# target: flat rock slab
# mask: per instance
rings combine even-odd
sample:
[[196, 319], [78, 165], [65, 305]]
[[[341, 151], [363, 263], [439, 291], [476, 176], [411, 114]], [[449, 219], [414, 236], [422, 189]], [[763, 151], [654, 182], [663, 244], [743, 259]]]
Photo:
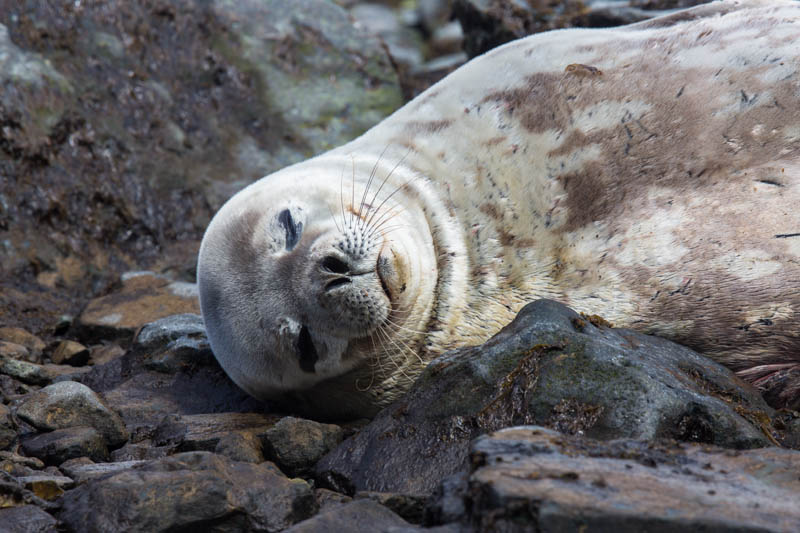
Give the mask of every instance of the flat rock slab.
[[90, 301], [79, 317], [76, 327], [77, 333], [81, 338], [90, 340], [94, 338], [130, 340], [139, 328], [158, 319], [171, 315], [186, 313], [200, 314], [196, 285], [184, 282], [177, 282], [150, 272], [127, 273], [123, 278], [123, 286], [119, 291]]
[[154, 444], [161, 446], [168, 445], [176, 446], [179, 451], [214, 451], [216, 447], [222, 438], [234, 432], [244, 430], [257, 434], [262, 434], [269, 430], [274, 424], [280, 420], [279, 416], [256, 413], [232, 413], [228, 412], [177, 416], [169, 416], [157, 427], [153, 437]]
[[78, 464], [70, 466], [61, 465], [60, 469], [70, 477], [76, 484], [80, 484], [90, 480], [131, 469], [136, 466], [146, 463], [146, 461], [140, 460], [132, 460], [130, 461], [123, 461], [107, 463], [98, 463]]
[[197, 531], [277, 531], [312, 516], [317, 511], [317, 504], [311, 487], [305, 481], [287, 478], [269, 463], [257, 465], [232, 461], [224, 457], [206, 452], [188, 452], [149, 462], [121, 472], [87, 482], [66, 493], [61, 500], [62, 506], [59, 518], [73, 531], [89, 532], [114, 531], [142, 532], [173, 531], [191, 528]]
[[775, 531], [800, 532], [800, 451], [775, 448], [735, 451], [711, 446], [681, 443], [646, 443], [628, 440], [602, 442], [566, 435], [540, 427], [526, 426], [505, 429], [476, 439], [471, 451], [472, 469], [466, 492], [467, 521], [478, 530], [494, 529], [502, 531], [579, 531], [612, 530], [618, 532], [663, 531], [711, 531], [718, 532]]
[[329, 454], [317, 466], [318, 481], [324, 486], [349, 493], [358, 490], [428, 494], [445, 477], [463, 466], [471, 439], [506, 426], [535, 423], [566, 432], [602, 439], [629, 438], [648, 440], [663, 438], [708, 443], [734, 448], [747, 448], [771, 445], [778, 432], [768, 425], [774, 412], [755, 391], [726, 368], [678, 344], [629, 330], [612, 328], [598, 317], [582, 316], [555, 301], [541, 300], [528, 304], [511, 324], [483, 345], [450, 352], [432, 362], [404, 398], [383, 410], [370, 425]]

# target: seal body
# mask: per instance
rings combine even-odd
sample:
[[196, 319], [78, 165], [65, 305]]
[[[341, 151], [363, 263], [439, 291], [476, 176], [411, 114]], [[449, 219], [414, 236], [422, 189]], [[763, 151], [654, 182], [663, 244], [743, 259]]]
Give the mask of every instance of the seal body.
[[722, 362], [760, 386], [773, 406], [797, 406], [800, 401], [800, 45], [800, 3], [717, 2], [623, 28], [556, 30], [509, 43], [469, 62], [351, 143], [261, 179], [234, 196], [212, 220], [201, 247], [198, 272], [202, 307], [213, 351], [228, 374], [247, 391], [261, 398], [290, 393], [301, 409], [325, 416], [368, 416], [402, 392], [430, 359], [453, 347], [481, 343], [507, 324], [527, 301], [544, 297], [559, 300], [579, 311], [598, 314], [615, 324], [670, 338]]

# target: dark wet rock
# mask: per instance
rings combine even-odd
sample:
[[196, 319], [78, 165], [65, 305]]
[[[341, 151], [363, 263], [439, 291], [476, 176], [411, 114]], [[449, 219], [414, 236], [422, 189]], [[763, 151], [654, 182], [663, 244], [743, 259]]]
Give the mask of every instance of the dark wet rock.
[[72, 488], [75, 484], [72, 478], [58, 475], [39, 474], [17, 477], [17, 481], [40, 498], [44, 500], [51, 501], [61, 496], [65, 490]]
[[69, 340], [62, 340], [56, 347], [50, 357], [53, 363], [58, 364], [66, 364], [74, 366], [80, 366], [84, 365], [88, 362], [90, 355], [89, 350], [83, 345], [77, 342]]
[[103, 436], [95, 429], [91, 427], [70, 427], [64, 429], [60, 429], [30, 437], [23, 438], [21, 444], [25, 454], [38, 458], [50, 465], [57, 465], [74, 458], [86, 456], [97, 462], [108, 461], [109, 453]]
[[153, 437], [153, 443], [159, 446], [173, 446], [179, 451], [214, 451], [222, 438], [234, 432], [242, 430], [265, 435], [279, 421], [279, 416], [256, 413], [228, 413], [216, 413], [189, 415], [170, 415], [164, 418], [155, 431]]
[[[26, 384], [7, 375], [0, 373], [0, 402], [11, 403], [17, 400], [23, 396], [35, 390], [35, 387]], [[2, 357], [0, 357], [0, 362], [2, 361]]]
[[60, 465], [60, 469], [72, 479], [77, 484], [81, 484], [91, 480], [131, 469], [147, 462], [142, 460], [125, 461], [105, 463], [80, 462], [77, 460], [68, 461], [64, 464]]
[[205, 452], [187, 452], [140, 465], [134, 468], [84, 483], [64, 495], [59, 517], [72, 531], [122, 531], [139, 532], [176, 531], [185, 528], [210, 531], [278, 531], [313, 515], [317, 508], [312, 489], [304, 481], [286, 478], [267, 463], [260, 465], [232, 461], [221, 456]]
[[352, 497], [343, 494], [335, 491], [323, 488], [319, 488], [314, 491], [320, 513], [342, 505], [343, 505], [352, 501]]
[[535, 423], [600, 439], [631, 438], [646, 440], [669, 438], [742, 448], [770, 445], [772, 433], [781, 434], [768, 424], [773, 413], [756, 391], [722, 366], [672, 342], [631, 331], [606, 327], [600, 318], [583, 316], [554, 301], [540, 300], [526, 306], [511, 324], [482, 346], [454, 350], [432, 362], [403, 399], [383, 410], [369, 426], [341, 445], [317, 465], [318, 480], [325, 486], [337, 490], [368, 490], [384, 492], [429, 493], [442, 478], [458, 470], [466, 459], [469, 441], [481, 434], [511, 425]]
[[95, 428], [103, 437], [109, 446], [119, 446], [128, 439], [128, 432], [121, 418], [106, 405], [105, 401], [88, 387], [78, 382], [66, 381], [50, 385], [28, 396], [22, 404], [17, 407], [15, 414], [40, 430], [49, 430], [80, 426], [89, 426]]
[[29, 385], [46, 385], [58, 379], [63, 376], [73, 376], [89, 372], [89, 368], [77, 368], [67, 365], [43, 364], [45, 365], [36, 364], [25, 361], [14, 359], [0, 355], [0, 374], [4, 374], [10, 377]]
[[120, 289], [108, 295], [92, 300], [77, 319], [76, 334], [85, 341], [118, 339], [123, 342], [131, 340], [135, 332], [145, 325], [167, 316], [185, 313], [200, 313], [196, 284], [174, 281], [165, 276], [157, 275], [151, 272], [130, 272], [123, 275], [123, 284]]
[[34, 505], [23, 505], [18, 507], [0, 508], [0, 527], [4, 533], [51, 533], [57, 530], [57, 520], [51, 515]]
[[26, 356], [21, 358], [35, 363], [40, 362], [42, 354], [46, 346], [45, 342], [40, 338], [21, 328], [11, 327], [0, 327], [0, 340], [18, 345], [26, 348], [27, 352]]
[[370, 499], [364, 499], [334, 507], [292, 527], [285, 531], [293, 533], [320, 533], [334, 531], [346, 531], [354, 533], [381, 531], [390, 531], [412, 526], [389, 509]]
[[317, 461], [341, 442], [343, 437], [343, 431], [341, 427], [331, 424], [324, 424], [309, 420], [291, 417], [286, 417], [281, 419], [273, 426], [264, 432], [262, 437], [265, 457], [276, 462], [280, 468], [290, 476], [306, 476], [311, 474]]
[[10, 409], [6, 406], [0, 403], [0, 450], [8, 448], [16, 439], [17, 431], [17, 427], [12, 417]]
[[477, 439], [472, 446], [470, 462], [472, 466], [465, 493], [467, 514], [465, 522], [479, 530], [522, 531], [554, 531], [603, 530], [611, 527], [615, 531], [800, 531], [800, 509], [797, 505], [797, 496], [800, 492], [800, 452], [773, 447], [754, 450], [734, 451], [706, 445], [670, 442], [654, 443], [627, 440], [601, 441], [566, 435], [540, 427], [529, 426], [510, 428]]
[[263, 448], [261, 440], [253, 431], [234, 431], [228, 433], [220, 438], [214, 450], [214, 452], [235, 461], [255, 463], [259, 463], [264, 462]]
[[389, 509], [407, 521], [413, 524], [421, 524], [423, 520], [427, 497], [418, 495], [395, 493], [363, 491], [355, 493], [354, 500], [368, 499], [372, 500], [380, 504]]
[[573, 26], [573, 18], [583, 13], [586, 9], [583, 0], [569, 0], [555, 4], [543, 1], [523, 2], [510, 2], [503, 0], [455, 0], [453, 7], [453, 14], [461, 24], [464, 35], [464, 49], [470, 58], [474, 57], [509, 41], [542, 31]]

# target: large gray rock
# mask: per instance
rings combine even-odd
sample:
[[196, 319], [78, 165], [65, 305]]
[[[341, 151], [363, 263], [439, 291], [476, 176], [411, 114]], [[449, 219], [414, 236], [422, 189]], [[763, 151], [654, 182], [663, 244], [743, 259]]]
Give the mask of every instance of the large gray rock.
[[768, 426], [772, 412], [756, 391], [722, 366], [672, 342], [623, 329], [610, 329], [599, 318], [582, 316], [554, 301], [540, 300], [525, 307], [511, 324], [483, 345], [453, 351], [433, 361], [404, 398], [382, 411], [370, 425], [336, 449], [317, 465], [318, 478], [324, 485], [344, 491], [362, 490], [417, 493], [430, 492], [442, 478], [458, 470], [466, 459], [469, 442], [480, 434], [513, 425], [534, 423], [599, 439], [630, 438], [649, 440], [664, 438], [707, 443], [734, 448], [747, 448], [769, 445], [775, 429]]
[[776, 447], [733, 452], [712, 446], [669, 442], [654, 443], [626, 440], [604, 442], [569, 436], [538, 426], [509, 428], [477, 439], [471, 449], [471, 473], [461, 489], [450, 486], [438, 501], [452, 497], [464, 499], [466, 514], [460, 518], [479, 530], [516, 531], [593, 531], [638, 532], [643, 531], [800, 532], [800, 477], [800, 452]]
[[59, 517], [72, 531], [89, 532], [121, 531], [138, 532], [155, 532], [185, 530], [208, 531], [278, 531], [313, 515], [317, 505], [311, 487], [302, 480], [288, 479], [267, 462], [259, 465], [236, 462], [208, 452], [187, 452], [163, 459], [148, 462], [135, 468], [86, 482], [63, 496]]
[[47, 386], [34, 393], [29, 394], [25, 401], [16, 410], [16, 415], [40, 430], [51, 430], [79, 426], [89, 426], [94, 428], [103, 436], [108, 446], [118, 446], [128, 439], [128, 432], [120, 416], [110, 409], [100, 397], [88, 387], [80, 383], [72, 381], [64, 381]]

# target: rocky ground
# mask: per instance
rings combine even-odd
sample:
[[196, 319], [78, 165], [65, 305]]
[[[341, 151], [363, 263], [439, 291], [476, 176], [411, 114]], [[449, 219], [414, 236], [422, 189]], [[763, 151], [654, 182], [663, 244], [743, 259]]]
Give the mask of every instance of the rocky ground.
[[770, 409], [755, 391], [717, 364], [673, 343], [612, 327], [599, 317], [581, 316], [553, 301], [532, 302], [508, 327], [483, 346], [453, 351], [434, 361], [408, 395], [370, 420], [322, 422], [251, 399], [228, 380], [211, 355], [200, 316], [193, 271], [200, 237], [212, 214], [231, 193], [262, 175], [353, 138], [472, 55], [520, 35], [566, 25], [608, 25], [641, 20], [677, 5], [674, 1], [624, 3], [456, 1], [383, 2], [269, 1], [23, 2], [0, 0], [0, 505], [0, 531], [312, 531], [617, 530], [800, 531], [800, 414]]

